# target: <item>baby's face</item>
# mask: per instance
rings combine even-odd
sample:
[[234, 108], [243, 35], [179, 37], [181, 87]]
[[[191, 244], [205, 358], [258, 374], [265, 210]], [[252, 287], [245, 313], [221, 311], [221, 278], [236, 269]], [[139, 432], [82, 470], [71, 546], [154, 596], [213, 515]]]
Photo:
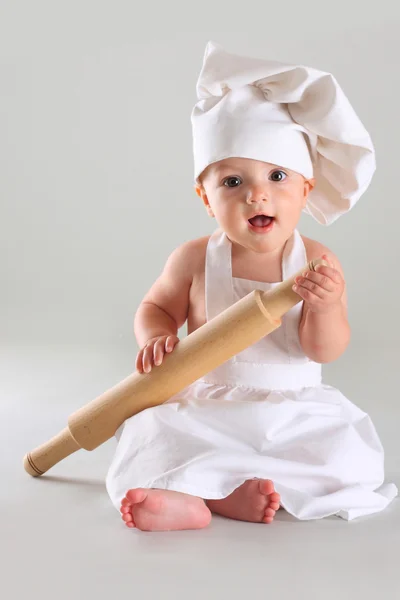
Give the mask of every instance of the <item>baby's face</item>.
[[241, 158], [229, 158], [210, 165], [201, 176], [201, 185], [196, 191], [202, 198], [210, 215], [215, 217], [219, 225], [225, 232], [231, 241], [257, 252], [270, 252], [282, 247], [295, 229], [308, 196], [314, 184], [314, 180], [306, 180], [302, 175], [282, 167], [265, 162]]

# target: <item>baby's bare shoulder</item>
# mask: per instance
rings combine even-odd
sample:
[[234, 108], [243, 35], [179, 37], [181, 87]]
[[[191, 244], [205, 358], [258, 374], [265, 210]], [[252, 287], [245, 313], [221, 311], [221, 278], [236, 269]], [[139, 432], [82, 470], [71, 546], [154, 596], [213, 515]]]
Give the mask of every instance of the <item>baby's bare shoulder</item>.
[[[204, 261], [208, 238], [202, 238], [188, 241], [175, 248], [168, 258], [161, 274], [154, 283], [143, 299], [143, 303], [150, 303], [155, 304], [161, 308], [174, 319], [180, 326], [186, 321], [190, 299], [190, 291], [193, 281], [197, 278], [197, 274], [201, 268], [204, 270]], [[201, 267], [201, 260], [203, 263]]]
[[320, 242], [307, 237], [303, 235], [301, 235], [306, 251], [308, 260], [312, 260], [316, 258], [322, 257], [322, 254], [330, 253], [330, 250], [324, 245]]
[[310, 261], [317, 258], [322, 258], [323, 254], [327, 256], [328, 260], [333, 266], [336, 269], [343, 275], [343, 270], [339, 260], [337, 256], [330, 249], [320, 242], [307, 237], [302, 235], [302, 239], [306, 250], [307, 260]]
[[174, 262], [178, 266], [185, 269], [189, 273], [192, 275], [196, 274], [200, 270], [204, 270], [205, 259], [207, 246], [210, 236], [205, 236], [203, 237], [194, 239], [183, 243], [174, 250], [170, 256], [169, 260]]

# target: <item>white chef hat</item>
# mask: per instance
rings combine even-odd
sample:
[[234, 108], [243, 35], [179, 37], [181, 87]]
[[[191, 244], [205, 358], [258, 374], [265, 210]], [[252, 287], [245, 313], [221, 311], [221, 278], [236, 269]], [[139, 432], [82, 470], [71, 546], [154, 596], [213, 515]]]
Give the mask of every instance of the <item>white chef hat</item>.
[[197, 84], [198, 101], [192, 112], [193, 143], [196, 180], [208, 165], [228, 157], [239, 157], [260, 160], [293, 170], [307, 178], [316, 177], [316, 185], [310, 194], [304, 211], [326, 226], [353, 207], [369, 185], [375, 170], [375, 155], [373, 145], [369, 135], [332, 74], [303, 66], [295, 66], [274, 61], [239, 56], [224, 51], [220, 45], [208, 42], [201, 71]]

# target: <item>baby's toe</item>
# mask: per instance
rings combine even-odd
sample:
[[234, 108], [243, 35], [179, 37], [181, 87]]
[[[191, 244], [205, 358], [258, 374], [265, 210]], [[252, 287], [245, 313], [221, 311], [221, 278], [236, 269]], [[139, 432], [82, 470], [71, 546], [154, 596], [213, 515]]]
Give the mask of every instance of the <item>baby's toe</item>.
[[131, 513], [129, 511], [128, 513], [122, 514], [121, 517], [127, 527], [132, 528], [136, 527], [136, 525], [133, 519], [133, 517]]
[[269, 524], [273, 522], [274, 518], [275, 517], [264, 517], [262, 520], [264, 523]]
[[130, 513], [131, 507], [132, 506], [121, 506], [120, 511], [123, 515], [124, 514]]
[[280, 503], [280, 497], [279, 493], [275, 492], [274, 492], [269, 495], [270, 503]]
[[259, 491], [264, 495], [269, 495], [267, 496], [273, 495], [274, 491], [274, 485], [272, 481], [270, 480], [260, 480], [259, 483]]
[[132, 489], [127, 492], [126, 497], [130, 503], [131, 504], [138, 504], [142, 502], [146, 499], [147, 495], [147, 493], [144, 489], [140, 488], [136, 488], [138, 489]]
[[278, 510], [280, 506], [279, 502], [270, 502], [269, 507], [276, 511]]
[[122, 520], [126, 523], [132, 522], [133, 520], [131, 513], [126, 513], [121, 515]]
[[276, 511], [269, 507], [265, 510], [264, 517], [268, 518], [271, 517], [273, 518], [275, 516], [276, 512]]

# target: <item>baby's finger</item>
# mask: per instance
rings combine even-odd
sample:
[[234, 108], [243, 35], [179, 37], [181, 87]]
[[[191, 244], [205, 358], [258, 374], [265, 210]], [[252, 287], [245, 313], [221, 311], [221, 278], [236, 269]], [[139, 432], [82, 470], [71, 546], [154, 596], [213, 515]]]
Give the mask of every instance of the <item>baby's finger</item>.
[[[332, 292], [335, 290], [336, 284], [330, 277], [320, 272], [308, 271], [302, 274], [304, 275], [300, 278], [313, 283], [317, 285], [328, 292]], [[305, 286], [311, 289], [314, 289], [309, 286]]]
[[137, 355], [135, 365], [136, 369], [139, 373], [143, 373], [143, 350], [140, 350]]
[[163, 336], [156, 341], [154, 345], [153, 355], [154, 359], [154, 363], [157, 367], [158, 366], [162, 363], [164, 355], [165, 341], [165, 336]]
[[[322, 256], [323, 260], [325, 260], [328, 264], [329, 267], [334, 268], [334, 264], [333, 263], [328, 256], [328, 254], [327, 256], [326, 254]], [[319, 265], [322, 266], [324, 265]]]
[[150, 346], [145, 346], [144, 350], [143, 351], [143, 368], [146, 373], [150, 372], [153, 365], [153, 344], [148, 345]]
[[298, 277], [294, 286], [293, 287], [294, 291], [300, 295], [304, 300], [311, 301], [316, 299], [320, 300], [324, 299], [326, 292], [318, 285], [302, 277]]
[[315, 271], [316, 272], [324, 276], [329, 278], [336, 283], [340, 283], [342, 281], [342, 277], [340, 273], [332, 266], [328, 267], [320, 264], [316, 266]]
[[176, 336], [168, 336], [168, 337], [165, 344], [165, 348], [167, 352], [171, 352], [179, 341], [179, 338]]

